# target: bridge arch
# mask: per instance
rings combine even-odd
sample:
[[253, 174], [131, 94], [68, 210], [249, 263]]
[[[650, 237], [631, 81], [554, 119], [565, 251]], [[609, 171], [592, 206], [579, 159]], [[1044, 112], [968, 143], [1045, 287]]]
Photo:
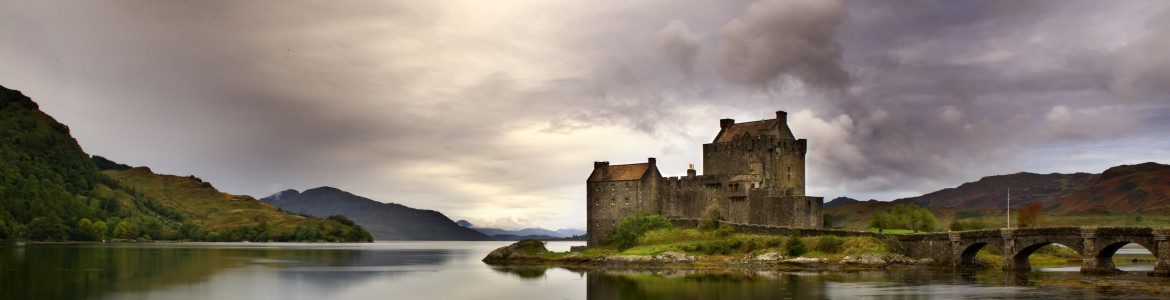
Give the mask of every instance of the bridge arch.
[[961, 252], [959, 265], [960, 267], [969, 268], [976, 267], [980, 264], [976, 261], [977, 255], [982, 249], [991, 244], [987, 242], [978, 242], [969, 245]]
[[1018, 250], [1010, 259], [1013, 260], [1017, 270], [1031, 270], [1030, 260], [1030, 256], [1045, 247], [1052, 245], [1058, 245], [1069, 249], [1084, 257], [1083, 249], [1079, 249], [1057, 242], [1042, 242], [1026, 246]]
[[[1149, 245], [1140, 242], [1126, 241], [1111, 241], [1110, 243], [1100, 247], [1100, 250], [1095, 253], [1090, 254], [1092, 259], [1091, 261], [1095, 264], [1092, 269], [1083, 268], [1081, 273], [1095, 273], [1099, 274], [1116, 273], [1123, 272], [1117, 268], [1113, 259], [1114, 255], [1124, 246], [1132, 243], [1140, 246], [1154, 254], [1154, 248]], [[1090, 256], [1086, 255], [1086, 259], [1090, 259]]]

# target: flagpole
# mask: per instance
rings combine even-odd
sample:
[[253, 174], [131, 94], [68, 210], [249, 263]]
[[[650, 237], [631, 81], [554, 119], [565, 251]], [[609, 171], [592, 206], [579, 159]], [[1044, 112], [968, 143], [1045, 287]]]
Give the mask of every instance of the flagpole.
[[1008, 188], [1007, 191], [1007, 205], [1006, 216], [1007, 228], [1009, 229], [1011, 228], [1010, 221], [1010, 188]]

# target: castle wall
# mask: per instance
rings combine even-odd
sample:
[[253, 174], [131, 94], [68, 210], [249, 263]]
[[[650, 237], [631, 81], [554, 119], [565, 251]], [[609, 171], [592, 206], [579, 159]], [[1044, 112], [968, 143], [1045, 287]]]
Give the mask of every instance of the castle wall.
[[[587, 194], [588, 207], [587, 212], [588, 217], [587, 231], [591, 233], [608, 233], [613, 231], [621, 217], [632, 214], [640, 209], [640, 204], [645, 204], [644, 198], [641, 180], [628, 180], [626, 181], [610, 181], [589, 183]], [[597, 245], [605, 235], [597, 234], [591, 234], [587, 243], [591, 247]]]
[[760, 180], [759, 188], [778, 188], [784, 191], [789, 195], [805, 195], [805, 156], [807, 149], [807, 141], [803, 139], [798, 140], [784, 139], [774, 136], [765, 135], [735, 140], [731, 142], [703, 144], [705, 175], [750, 175]]
[[638, 180], [613, 180], [629, 178], [629, 165], [612, 166], [623, 176], [611, 177], [609, 162], [596, 162], [594, 171], [587, 183], [589, 247], [596, 246], [613, 232], [621, 218], [640, 211], [660, 215], [672, 219], [701, 219], [709, 206], [715, 205], [728, 223], [803, 228], [822, 228], [822, 197], [805, 197], [805, 156], [807, 149], [807, 140], [794, 138], [784, 122], [786, 114], [778, 111], [775, 123], [746, 123], [740, 127], [729, 119], [720, 120], [722, 129], [715, 143], [703, 144], [704, 175], [698, 175], [690, 169], [687, 176], [664, 178], [659, 174], [654, 157], [648, 160], [645, 174]]
[[669, 218], [699, 218], [710, 204], [717, 201], [719, 184], [712, 176], [696, 176], [694, 177], [676, 177], [664, 178], [661, 182], [660, 194], [662, 198], [662, 215]]

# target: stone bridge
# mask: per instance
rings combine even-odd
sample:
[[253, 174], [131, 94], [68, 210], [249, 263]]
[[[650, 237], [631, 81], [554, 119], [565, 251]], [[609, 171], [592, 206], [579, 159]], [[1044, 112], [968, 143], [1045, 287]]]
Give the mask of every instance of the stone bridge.
[[1137, 244], [1149, 250], [1156, 258], [1154, 269], [1149, 275], [1170, 276], [1170, 228], [1132, 227], [1040, 227], [1031, 228], [997, 229], [924, 234], [890, 235], [893, 239], [900, 242], [904, 254], [911, 257], [931, 258], [937, 262], [950, 265], [957, 268], [976, 266], [975, 256], [983, 247], [991, 245], [1003, 251], [1004, 262], [1002, 267], [1006, 270], [1017, 271], [1030, 270], [1029, 257], [1032, 253], [1049, 244], [1059, 244], [1069, 247], [1083, 256], [1081, 272], [1090, 274], [1111, 273], [1119, 272], [1112, 260], [1113, 255], [1123, 246], [1130, 243]]
[[[1130, 243], [1138, 244], [1151, 252], [1155, 257], [1155, 266], [1150, 275], [1159, 276], [1170, 276], [1170, 227], [1046, 227], [999, 229], [917, 234], [884, 234], [860, 231], [801, 228], [732, 223], [720, 221], [720, 223], [730, 225], [738, 232], [771, 235], [790, 235], [807, 236], [830, 235], [845, 237], [867, 236], [895, 242], [901, 246], [898, 251], [907, 256], [917, 258], [930, 258], [938, 263], [958, 268], [973, 267], [977, 265], [975, 257], [982, 248], [989, 245], [1001, 250], [1004, 258], [1003, 269], [1011, 271], [1030, 271], [1029, 255], [1050, 244], [1061, 244], [1077, 252], [1083, 257], [1081, 272], [1088, 274], [1106, 274], [1119, 272], [1112, 260], [1113, 255], [1123, 246]], [[676, 227], [697, 227], [700, 219], [669, 219]]]

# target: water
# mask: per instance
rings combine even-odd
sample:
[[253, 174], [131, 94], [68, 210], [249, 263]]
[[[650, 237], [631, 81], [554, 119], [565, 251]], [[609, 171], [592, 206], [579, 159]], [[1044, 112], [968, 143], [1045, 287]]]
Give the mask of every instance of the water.
[[[66, 244], [0, 245], [0, 299], [732, 299], [947, 298], [980, 298], [1049, 299], [1054, 297], [1125, 298], [1155, 297], [1157, 293], [1135, 294], [1117, 288], [1131, 284], [1166, 286], [1170, 280], [1133, 274], [1110, 277], [1082, 277], [1079, 273], [1060, 270], [1009, 275], [996, 270], [965, 272], [917, 270], [903, 271], [834, 272], [705, 272], [681, 271], [638, 272], [615, 270], [600, 272], [571, 271], [561, 268], [498, 268], [483, 264], [480, 259], [493, 249], [509, 244], [505, 242], [380, 242], [369, 244], [224, 243]], [[549, 242], [549, 248], [560, 252], [583, 242]], [[1070, 281], [1089, 282], [1089, 287], [1054, 286], [1046, 283]]]

